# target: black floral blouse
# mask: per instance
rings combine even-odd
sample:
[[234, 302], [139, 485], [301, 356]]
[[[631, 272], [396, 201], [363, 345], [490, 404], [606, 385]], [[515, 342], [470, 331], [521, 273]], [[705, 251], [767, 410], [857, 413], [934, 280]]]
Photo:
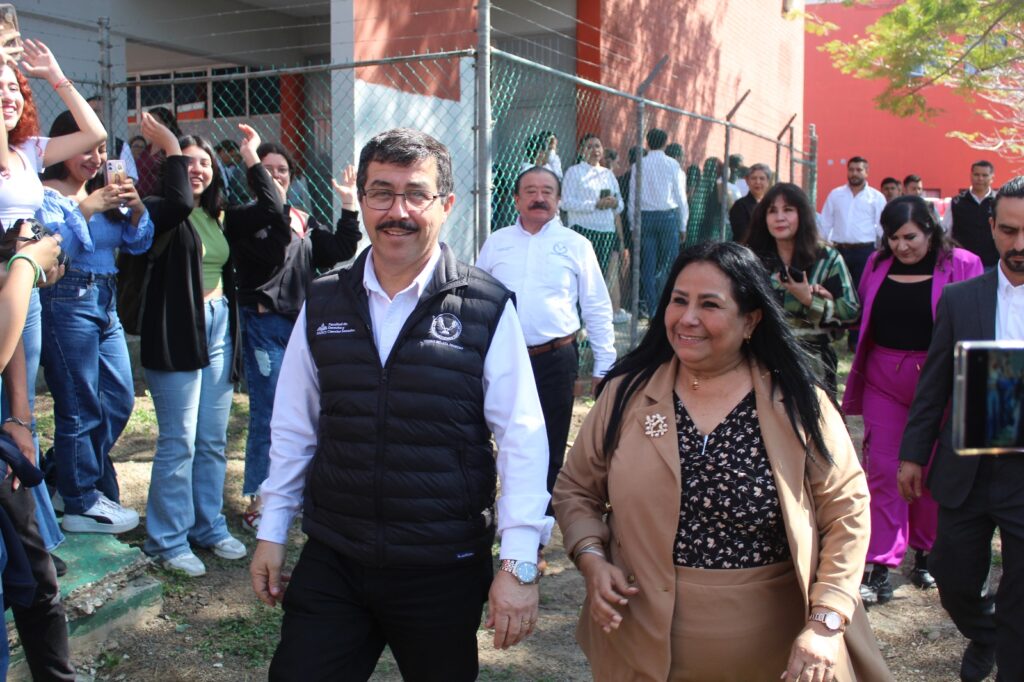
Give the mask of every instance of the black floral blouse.
[[678, 396], [674, 396], [680, 457], [682, 488], [681, 511], [673, 555], [675, 565], [713, 569], [752, 568], [788, 560], [790, 555], [776, 487], [761, 436], [754, 395], [748, 393], [714, 430], [706, 437], [698, 431]]

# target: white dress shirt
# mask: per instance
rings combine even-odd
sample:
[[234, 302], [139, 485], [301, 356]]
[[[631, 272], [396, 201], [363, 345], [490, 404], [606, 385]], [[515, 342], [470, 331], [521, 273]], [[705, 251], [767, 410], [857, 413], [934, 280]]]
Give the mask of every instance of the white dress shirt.
[[[676, 160], [669, 157], [661, 150], [651, 150], [639, 162], [642, 166], [642, 174], [640, 200], [640, 211], [657, 211], [678, 210], [680, 214], [680, 232], [685, 232], [688, 216], [688, 206], [686, 198], [686, 177]], [[629, 221], [634, 222], [637, 168], [635, 163], [630, 174], [630, 203], [628, 210]]]
[[563, 226], [556, 216], [535, 234], [526, 231], [519, 220], [513, 225], [497, 230], [487, 238], [475, 264], [495, 277], [516, 294], [516, 305], [526, 343], [530, 346], [540, 345], [576, 332], [581, 326], [577, 306], [581, 309], [594, 357], [594, 376], [604, 376], [615, 360], [613, 316], [609, 294], [591, 243], [583, 236]]
[[[548, 447], [543, 417], [529, 359], [514, 306], [509, 302], [500, 318], [483, 364], [484, 418], [498, 445], [496, 466], [502, 493], [497, 502], [498, 532], [501, 537], [500, 558], [536, 562], [538, 546], [549, 541], [554, 519], [544, 514], [550, 497], [546, 490]], [[281, 376], [275, 397], [271, 427], [270, 470], [262, 485], [263, 513], [257, 538], [284, 544], [292, 520], [301, 507], [306, 472], [316, 450], [320, 405], [318, 374], [306, 338], [306, 307], [302, 307], [282, 361]], [[442, 252], [437, 246], [429, 261], [410, 286], [389, 299], [375, 276], [370, 252], [363, 274], [374, 337], [382, 365], [386, 362], [400, 331], [429, 282]]]
[[880, 217], [886, 203], [884, 194], [866, 185], [855, 195], [848, 184], [836, 188], [829, 193], [821, 213], [822, 237], [827, 241], [843, 244], [876, 243], [882, 234], [880, 223]]
[[[951, 203], [941, 220], [941, 225], [947, 234], [951, 234], [953, 218], [952, 204]], [[983, 200], [990, 196], [993, 196], [995, 193], [991, 188], [986, 195], [979, 197], [970, 190], [966, 193], [975, 201], [976, 204], [980, 206]]]
[[[610, 170], [599, 165], [595, 166], [588, 163], [580, 163], [571, 167], [566, 171], [563, 183], [561, 206], [568, 214], [568, 224], [595, 231], [613, 233], [615, 229], [615, 214], [621, 214], [623, 207], [623, 201], [617, 179]], [[618, 202], [616, 208], [597, 209], [596, 205], [602, 190], [607, 190]]]
[[996, 324], [995, 340], [1000, 341], [1024, 341], [1024, 285], [1015, 286], [1010, 283], [1003, 271], [1001, 263], [996, 266], [998, 272], [997, 293]]

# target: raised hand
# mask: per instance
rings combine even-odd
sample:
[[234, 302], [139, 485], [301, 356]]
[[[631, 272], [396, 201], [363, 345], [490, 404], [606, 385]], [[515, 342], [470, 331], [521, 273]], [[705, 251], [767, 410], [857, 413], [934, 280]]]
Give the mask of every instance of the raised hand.
[[239, 123], [238, 127], [242, 134], [242, 139], [240, 145], [240, 153], [245, 163], [246, 167], [251, 167], [260, 162], [256, 152], [262, 141], [260, 136], [255, 129], [248, 125]]
[[141, 116], [141, 131], [144, 138], [155, 147], [161, 150], [168, 156], [181, 155], [181, 150], [177, 138], [172, 131], [161, 123], [158, 119], [148, 112], [144, 112]]
[[343, 171], [340, 182], [332, 179], [332, 184], [335, 191], [341, 200], [343, 208], [350, 210], [357, 210], [357, 192], [356, 181], [357, 175], [355, 167], [349, 163]]
[[55, 57], [46, 45], [40, 41], [25, 39], [24, 44], [24, 50], [21, 56], [20, 66], [23, 72], [28, 76], [46, 79], [52, 85], [56, 85], [64, 79], [64, 75]]

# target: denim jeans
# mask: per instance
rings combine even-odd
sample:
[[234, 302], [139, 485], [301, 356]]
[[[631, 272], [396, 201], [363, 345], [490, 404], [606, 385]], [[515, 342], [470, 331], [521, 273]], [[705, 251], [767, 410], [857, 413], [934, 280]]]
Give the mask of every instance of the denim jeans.
[[261, 313], [254, 307], [241, 308], [241, 316], [243, 327], [243, 360], [249, 399], [249, 427], [246, 448], [243, 495], [255, 495], [259, 487], [268, 474], [270, 441], [270, 425], [276, 388], [284, 354], [295, 320], [290, 317], [271, 312]]
[[44, 336], [42, 346], [44, 373], [54, 401], [54, 455], [58, 490], [65, 504], [65, 513], [82, 514], [95, 503], [100, 492], [113, 501], [119, 501], [118, 478], [108, 454], [129, 420], [134, 404], [134, 391], [129, 354], [122, 327], [116, 311], [116, 283], [113, 275], [95, 275], [72, 270], [54, 286], [42, 292]]
[[159, 434], [152, 468], [146, 517], [147, 539], [143, 548], [148, 554], [169, 560], [188, 551], [190, 542], [200, 546], [210, 546], [229, 536], [222, 510], [226, 463], [226, 432], [232, 400], [231, 366], [232, 344], [227, 300], [223, 298], [204, 303], [209, 365], [198, 371], [162, 371], [145, 369], [145, 377], [152, 396], [157, 417]]
[[[41, 307], [38, 289], [33, 289], [30, 298], [30, 303], [22, 337], [26, 362], [27, 388], [29, 407], [33, 416], [32, 425], [35, 429], [34, 407], [36, 382], [40, 361], [42, 332], [41, 327]], [[35, 503], [35, 512], [39, 533], [48, 552], [52, 551], [64, 541], [64, 536], [56, 519], [51, 500], [45, 485], [41, 485], [31, 488]], [[11, 415], [10, 405], [4, 393], [0, 415], [4, 420]], [[39, 462], [38, 436], [35, 440], [37, 465]]]
[[640, 300], [641, 309], [649, 315], [653, 315], [657, 307], [668, 272], [679, 253], [679, 213], [676, 209], [664, 211], [642, 211], [641, 216], [641, 285]]

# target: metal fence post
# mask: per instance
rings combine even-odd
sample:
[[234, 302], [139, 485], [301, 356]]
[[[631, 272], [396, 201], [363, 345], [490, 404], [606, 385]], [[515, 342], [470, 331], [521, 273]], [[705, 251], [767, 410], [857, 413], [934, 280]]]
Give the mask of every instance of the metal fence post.
[[99, 39], [100, 89], [102, 93], [102, 110], [103, 124], [108, 134], [108, 144], [111, 148], [111, 157], [116, 156], [119, 150], [113, 149], [114, 133], [112, 128], [113, 118], [113, 86], [110, 35], [110, 17], [100, 17], [98, 21], [99, 31]]
[[795, 184], [795, 159], [794, 152], [795, 148], [794, 141], [794, 126], [790, 125], [789, 128], [789, 142], [788, 146], [789, 154], [790, 182]]
[[490, 74], [491, 54], [490, 31], [490, 0], [478, 0], [478, 47], [476, 56], [476, 199], [475, 252], [478, 254], [490, 232], [491, 198], [491, 108]]
[[[642, 217], [641, 212], [642, 168], [645, 128], [645, 105], [644, 94], [652, 82], [668, 61], [668, 55], [663, 55], [637, 89], [637, 96], [641, 98], [637, 104], [637, 144], [641, 152], [635, 166], [635, 174], [631, 199], [634, 203], [634, 221], [631, 225], [632, 237], [632, 301], [633, 307], [630, 328], [631, 346], [635, 346], [638, 340], [640, 277], [640, 259], [647, 257], [642, 248]], [[656, 259], [659, 254], [651, 254]], [[644, 311], [651, 314], [655, 311]]]
[[725, 242], [728, 227], [729, 201], [730, 197], [728, 192], [729, 178], [729, 166], [731, 150], [732, 120], [751, 92], [748, 88], [725, 117], [724, 146], [723, 166], [721, 172], [722, 182], [721, 203], [720, 240]]
[[817, 206], [816, 200], [818, 172], [817, 164], [818, 158], [818, 138], [815, 124], [810, 124], [809, 128], [808, 175], [807, 190], [812, 206]]

